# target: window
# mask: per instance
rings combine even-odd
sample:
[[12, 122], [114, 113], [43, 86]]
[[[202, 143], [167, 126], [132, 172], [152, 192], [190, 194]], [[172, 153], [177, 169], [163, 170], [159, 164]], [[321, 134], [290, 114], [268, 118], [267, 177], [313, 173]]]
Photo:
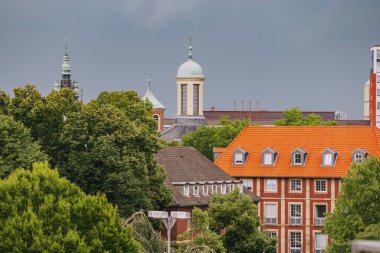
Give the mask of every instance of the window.
[[189, 187], [190, 186], [186, 185], [184, 187], [184, 194], [185, 196], [189, 196]]
[[242, 164], [243, 162], [243, 153], [239, 152], [238, 152], [234, 154], [234, 163], [237, 164]]
[[181, 84], [181, 115], [187, 115], [187, 84]]
[[219, 192], [217, 190], [218, 186], [219, 185], [212, 185], [212, 192], [213, 194]]
[[301, 225], [301, 205], [299, 204], [291, 204], [290, 207], [290, 225]]
[[352, 160], [355, 162], [362, 162], [367, 158], [368, 154], [368, 152], [367, 151], [360, 148], [357, 148], [352, 154]]
[[354, 159], [355, 162], [363, 162], [364, 158], [363, 160], [363, 154], [357, 153], [356, 152]]
[[277, 224], [277, 205], [275, 204], [266, 204], [265, 207], [265, 224]]
[[203, 195], [208, 195], [208, 187], [209, 189], [208, 185], [204, 185], [203, 188]]
[[320, 253], [324, 252], [327, 246], [327, 235], [325, 235], [320, 233], [316, 233], [315, 236], [315, 253]]
[[326, 205], [322, 205], [318, 204], [319, 205], [315, 205], [315, 225], [318, 226], [323, 226], [324, 220], [324, 216], [326, 212]]
[[221, 192], [222, 194], [226, 194], [226, 186], [227, 185], [223, 184], [221, 186]]
[[290, 253], [301, 253], [302, 241], [302, 236], [301, 232], [290, 232]]
[[272, 160], [273, 155], [270, 153], [265, 153], [264, 156], [264, 165], [271, 165], [273, 163]]
[[194, 185], [193, 188], [193, 194], [195, 195], [199, 195], [199, 186], [198, 185]]
[[377, 109], [380, 109], [380, 102], [377, 102]]
[[326, 153], [325, 155], [324, 153], [323, 160], [323, 165], [327, 166], [328, 165], [333, 165], [333, 155], [330, 153]]
[[380, 89], [377, 89], [377, 96], [380, 96]]
[[298, 153], [297, 153], [295, 154], [294, 155], [294, 165], [301, 165], [302, 163], [302, 154]]
[[233, 184], [227, 184], [226, 193], [228, 193], [232, 191], [233, 191]]
[[245, 186], [248, 190], [253, 191], [253, 179], [247, 179], [243, 178], [242, 180], [243, 182], [243, 186]]
[[301, 185], [301, 181], [302, 183], [301, 179], [291, 179], [290, 182], [290, 191], [293, 192], [301, 192], [302, 187]]
[[267, 231], [268, 237], [273, 238], [277, 238], [277, 231]]
[[275, 179], [266, 179], [265, 191], [270, 192], [277, 192], [277, 180]]
[[193, 84], [193, 115], [199, 115], [199, 89], [200, 85], [198, 84]]
[[315, 191], [318, 192], [326, 192], [327, 190], [327, 184], [326, 180], [316, 180], [315, 183]]

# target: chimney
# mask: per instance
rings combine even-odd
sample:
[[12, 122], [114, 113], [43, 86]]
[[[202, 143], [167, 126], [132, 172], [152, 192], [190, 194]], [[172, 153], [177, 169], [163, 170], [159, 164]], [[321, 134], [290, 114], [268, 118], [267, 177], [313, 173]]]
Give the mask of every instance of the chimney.
[[215, 106], [211, 106], [211, 111], [215, 111]]

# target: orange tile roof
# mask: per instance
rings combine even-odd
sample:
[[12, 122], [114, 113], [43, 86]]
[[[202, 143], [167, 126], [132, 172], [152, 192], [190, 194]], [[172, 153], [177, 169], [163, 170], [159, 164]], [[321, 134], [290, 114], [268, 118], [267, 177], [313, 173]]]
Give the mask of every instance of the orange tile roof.
[[[294, 127], [287, 126], [283, 127], [275, 126], [248, 126], [241, 132], [227, 148], [225, 152], [219, 156], [215, 163], [226, 172], [232, 176], [239, 177], [302, 177], [337, 178], [345, 176], [352, 161], [352, 153], [355, 149], [360, 148], [368, 151], [368, 156], [374, 156], [379, 157], [380, 153], [380, 131], [374, 127], [360, 126], [351, 127], [349, 126], [292, 126]], [[298, 148], [302, 148], [308, 152], [307, 160], [304, 166], [291, 166], [291, 152]], [[261, 162], [261, 153], [268, 147], [276, 150], [278, 154], [276, 162], [274, 166], [262, 166]], [[321, 166], [322, 158], [322, 152], [328, 148], [332, 149], [338, 152], [338, 156], [335, 166], [327, 167]], [[236, 165], [232, 164], [232, 152], [238, 148], [242, 148], [249, 153], [245, 165]]]

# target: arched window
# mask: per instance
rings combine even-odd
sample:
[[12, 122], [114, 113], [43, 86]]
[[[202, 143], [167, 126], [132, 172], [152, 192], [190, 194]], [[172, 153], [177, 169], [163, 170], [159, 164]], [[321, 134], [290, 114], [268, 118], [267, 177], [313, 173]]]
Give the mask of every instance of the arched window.
[[153, 118], [157, 123], [157, 131], [160, 131], [160, 119], [159, 115], [155, 114], [154, 113]]

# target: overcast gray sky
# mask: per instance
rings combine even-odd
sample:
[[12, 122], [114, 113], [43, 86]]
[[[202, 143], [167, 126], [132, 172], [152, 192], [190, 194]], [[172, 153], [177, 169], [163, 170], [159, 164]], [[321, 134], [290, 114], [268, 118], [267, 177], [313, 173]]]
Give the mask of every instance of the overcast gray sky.
[[203, 68], [206, 76], [204, 105], [206, 110], [215, 105], [217, 109], [233, 109], [233, 101], [244, 99], [247, 109], [249, 100], [260, 100], [260, 109], [281, 110], [297, 106], [304, 110], [335, 110], [346, 111], [350, 119], [361, 119], [363, 108], [363, 85], [368, 78], [370, 66], [370, 47], [374, 44], [380, 44], [380, 1], [376, 0], [163, 0], [116, 0], [112, 1], [96, 0], [0, 0], [0, 89], [11, 93], [14, 88], [28, 82], [34, 84], [45, 96], [53, 87], [54, 80], [60, 79], [60, 70], [63, 58], [65, 37], [69, 38], [68, 45], [73, 79], [78, 80], [86, 101], [96, 97], [101, 90], [137, 90], [142, 96], [147, 88], [146, 80], [151, 77], [153, 93], [166, 106], [168, 118], [175, 113], [176, 86], [175, 77], [179, 65], [186, 60], [189, 34], [193, 36], [193, 57]]

